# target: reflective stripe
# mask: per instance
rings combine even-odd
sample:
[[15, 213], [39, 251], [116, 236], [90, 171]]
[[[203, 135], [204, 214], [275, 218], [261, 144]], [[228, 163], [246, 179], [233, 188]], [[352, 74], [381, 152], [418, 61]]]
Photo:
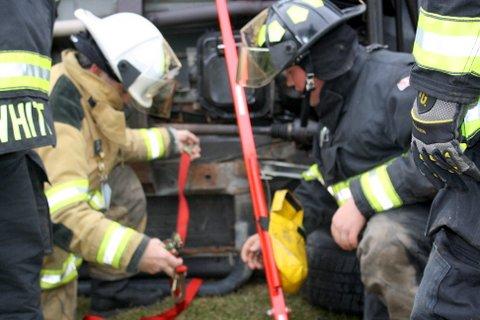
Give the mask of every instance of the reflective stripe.
[[106, 210], [107, 208], [104, 197], [100, 190], [94, 190], [89, 193], [89, 196], [88, 203], [92, 209], [99, 211]]
[[140, 129], [140, 132], [143, 138], [147, 148], [147, 156], [148, 160], [155, 159], [164, 156], [166, 150], [165, 149], [164, 141], [162, 135], [158, 129], [152, 128], [154, 129]]
[[98, 263], [110, 265], [116, 268], [120, 268], [120, 262], [122, 255], [126, 248], [130, 239], [134, 233], [132, 229], [124, 227], [119, 224], [115, 222], [112, 222], [109, 227], [108, 227], [101, 244], [96, 259]]
[[479, 101], [471, 106], [467, 112], [465, 116], [464, 121], [461, 126], [461, 128], [462, 136], [466, 138], [466, 139], [470, 139], [477, 134], [480, 130], [480, 98]]
[[320, 172], [317, 164], [314, 164], [310, 166], [306, 171], [302, 172], [302, 177], [305, 181], [309, 181], [318, 180], [323, 186], [324, 184], [324, 180], [322, 175], [321, 172]]
[[437, 70], [451, 74], [458, 75], [471, 73], [476, 75], [480, 75], [480, 58], [479, 54], [480, 48], [480, 19], [476, 18], [467, 18], [443, 16], [430, 13], [421, 8], [419, 17], [418, 28], [413, 51], [414, 56], [418, 65], [425, 68]]
[[61, 269], [56, 270], [46, 269], [41, 269], [40, 280], [40, 285], [42, 289], [50, 289], [55, 288], [68, 283], [75, 279], [78, 275], [77, 269], [79, 268], [82, 262], [82, 259], [72, 254], [70, 254], [63, 264]]
[[49, 204], [50, 210], [52, 216], [59, 212], [61, 210], [75, 203], [88, 200], [88, 180], [84, 179], [79, 179], [73, 181], [57, 184], [52, 187], [45, 192]]
[[31, 52], [24, 51], [0, 51], [0, 91], [14, 90], [23, 89], [36, 90], [48, 93], [50, 85], [49, 83], [50, 77], [51, 59], [47, 57]]
[[346, 181], [344, 181], [340, 182], [328, 187], [327, 189], [332, 196], [336, 199], [338, 205], [340, 206], [343, 205], [348, 200], [353, 197], [352, 196], [349, 186], [350, 182], [350, 180]]
[[361, 187], [371, 207], [377, 212], [381, 212], [392, 208], [401, 206], [403, 203], [401, 199], [398, 195], [389, 177], [386, 166], [382, 164], [382, 166], [361, 175], [360, 180]]

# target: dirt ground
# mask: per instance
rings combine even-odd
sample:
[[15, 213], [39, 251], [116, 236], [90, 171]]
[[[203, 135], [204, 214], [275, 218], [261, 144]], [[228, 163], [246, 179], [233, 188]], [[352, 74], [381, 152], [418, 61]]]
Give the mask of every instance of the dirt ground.
[[[269, 299], [267, 294], [266, 285], [259, 280], [253, 280], [252, 282], [244, 286], [236, 292], [228, 295], [215, 297], [205, 297], [197, 298], [185, 312], [181, 316], [176, 319], [180, 320], [203, 320], [207, 319], [212, 320], [232, 320], [271, 319], [265, 314], [269, 307]], [[355, 320], [359, 318], [331, 313], [311, 306], [299, 295], [287, 295], [287, 304], [292, 311], [289, 318], [291, 320], [301, 320], [305, 319], [318, 320]], [[140, 308], [132, 309], [109, 319], [116, 320], [133, 320], [138, 319], [142, 316], [149, 316], [157, 314], [166, 309], [172, 305], [172, 300], [169, 297], [162, 302], [147, 308]], [[79, 298], [79, 315], [78, 319], [82, 319], [89, 307], [89, 299], [85, 298]]]

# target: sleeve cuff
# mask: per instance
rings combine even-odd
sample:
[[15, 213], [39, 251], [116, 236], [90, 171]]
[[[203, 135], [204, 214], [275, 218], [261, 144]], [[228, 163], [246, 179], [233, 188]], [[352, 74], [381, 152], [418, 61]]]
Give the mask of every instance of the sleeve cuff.
[[144, 236], [141, 241], [134, 253], [127, 267], [126, 271], [130, 273], [137, 273], [139, 268], [139, 264], [142, 257], [144, 253], [150, 239], [148, 236]]
[[358, 209], [367, 220], [373, 216], [376, 212], [375, 211], [371, 206], [368, 201], [362, 190], [359, 178], [356, 178], [350, 182], [350, 190], [355, 203]]

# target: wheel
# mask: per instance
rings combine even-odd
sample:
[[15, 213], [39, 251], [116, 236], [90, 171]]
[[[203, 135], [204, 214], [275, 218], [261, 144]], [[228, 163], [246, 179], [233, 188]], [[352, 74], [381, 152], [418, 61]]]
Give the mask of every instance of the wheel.
[[303, 293], [307, 299], [312, 305], [316, 305], [328, 310], [341, 313], [358, 315], [362, 313], [363, 307], [363, 285], [360, 278], [359, 262], [354, 251], [344, 251], [335, 243], [328, 230], [322, 229], [318, 229], [310, 234], [307, 239], [307, 249], [309, 268], [309, 273], [303, 288]]

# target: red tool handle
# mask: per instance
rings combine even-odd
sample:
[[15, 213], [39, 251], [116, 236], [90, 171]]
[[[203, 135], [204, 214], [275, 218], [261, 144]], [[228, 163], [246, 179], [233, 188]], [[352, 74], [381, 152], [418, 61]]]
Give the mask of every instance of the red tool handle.
[[230, 85], [234, 102], [237, 122], [239, 129], [241, 143], [250, 189], [253, 205], [257, 233], [259, 234], [262, 249], [263, 261], [268, 285], [272, 308], [269, 313], [275, 320], [284, 320], [288, 319], [288, 312], [286, 307], [282, 288], [275, 262], [270, 238], [266, 230], [263, 230], [260, 222], [262, 218], [268, 217], [268, 213], [265, 196], [260, 176], [260, 171], [259, 166], [246, 98], [244, 90], [235, 80], [238, 57], [234, 39], [226, 0], [216, 0], [217, 11], [219, 20], [224, 47]]

